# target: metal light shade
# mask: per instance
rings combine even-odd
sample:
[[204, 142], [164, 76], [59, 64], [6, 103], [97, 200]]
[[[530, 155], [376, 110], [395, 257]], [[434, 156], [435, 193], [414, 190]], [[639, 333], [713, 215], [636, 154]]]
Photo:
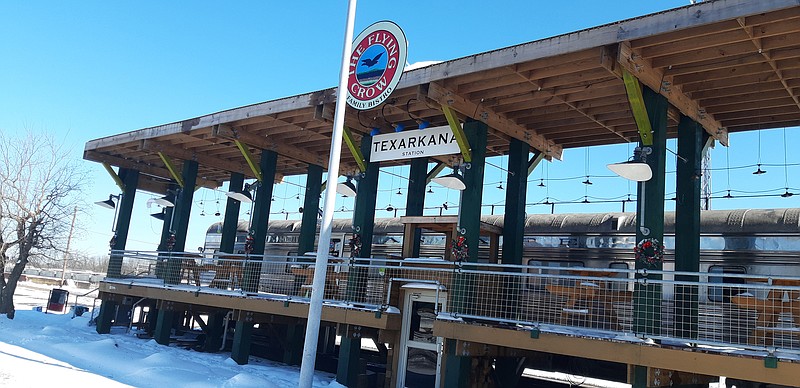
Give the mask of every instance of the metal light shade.
[[115, 209], [116, 205], [114, 201], [112, 199], [113, 195], [111, 195], [107, 200], [95, 202], [98, 205], [108, 209]]
[[340, 183], [337, 184], [336, 191], [341, 194], [345, 196], [351, 197], [355, 197], [357, 194], [356, 188], [349, 177], [346, 182]]
[[626, 179], [639, 182], [651, 180], [652, 176], [652, 171], [649, 165], [646, 163], [638, 161], [627, 161], [627, 162], [608, 164], [607, 167], [616, 174]]
[[165, 213], [163, 212], [158, 212], [160, 213], [155, 213], [151, 214], [151, 218], [152, 217], [159, 220], [164, 221], [165, 219]]
[[463, 179], [460, 174], [455, 171], [449, 174], [431, 179], [434, 182], [445, 187], [461, 191], [465, 190], [466, 186]]
[[243, 191], [230, 191], [226, 193], [226, 196], [242, 203], [252, 203], [253, 201], [252, 195], [251, 195], [249, 191], [245, 190]]
[[165, 196], [160, 198], [152, 200], [154, 201], [152, 202], [163, 207], [173, 207], [176, 205], [172, 201], [169, 196]]

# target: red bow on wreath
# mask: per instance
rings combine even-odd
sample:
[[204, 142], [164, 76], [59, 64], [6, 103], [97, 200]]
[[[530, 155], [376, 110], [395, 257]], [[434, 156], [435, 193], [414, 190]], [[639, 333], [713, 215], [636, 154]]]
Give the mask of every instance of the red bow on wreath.
[[352, 238], [350, 239], [349, 244], [350, 251], [351, 257], [359, 257], [360, 255], [362, 244], [361, 239], [359, 234], [354, 234]]
[[176, 243], [176, 238], [174, 233], [170, 233], [170, 234], [167, 240], [166, 245], [168, 251], [172, 251]]
[[249, 254], [253, 252], [254, 238], [252, 234], [253, 233], [248, 233], [247, 237], [246, 238], [244, 249], [245, 254]]
[[468, 245], [465, 236], [459, 236], [452, 242], [452, 255], [454, 260], [459, 261], [466, 260], [469, 254]]
[[650, 266], [657, 266], [662, 262], [664, 253], [664, 246], [656, 239], [654, 238], [642, 239], [634, 248], [635, 260]]

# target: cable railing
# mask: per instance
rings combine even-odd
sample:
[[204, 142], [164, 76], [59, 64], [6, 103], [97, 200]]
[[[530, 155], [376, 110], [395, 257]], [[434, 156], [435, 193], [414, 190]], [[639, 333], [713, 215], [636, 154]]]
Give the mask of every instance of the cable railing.
[[[800, 277], [759, 274], [704, 273], [623, 269], [451, 262], [440, 259], [331, 258], [327, 269], [324, 294], [325, 303], [344, 307], [397, 312], [402, 303], [402, 286], [434, 289], [437, 297], [446, 303], [438, 313], [440, 318], [509, 326], [519, 330], [544, 331], [605, 339], [639, 342], [644, 341], [713, 348], [766, 352], [777, 357], [800, 358]], [[118, 277], [105, 280], [161, 287], [183, 287], [202, 293], [234, 293], [246, 297], [263, 297], [306, 303], [310, 297], [314, 273], [313, 256], [268, 256], [218, 253], [212, 254], [175, 252], [113, 251], [112, 256], [121, 257]]]

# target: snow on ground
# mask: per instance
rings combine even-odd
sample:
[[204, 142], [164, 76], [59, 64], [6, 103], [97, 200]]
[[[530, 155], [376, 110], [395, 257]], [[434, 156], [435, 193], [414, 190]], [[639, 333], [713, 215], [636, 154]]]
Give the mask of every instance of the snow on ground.
[[[139, 339], [121, 329], [108, 335], [97, 335], [94, 326], [88, 325], [91, 312], [75, 318], [70, 314], [46, 314], [31, 309], [36, 306], [44, 306], [51, 288], [21, 282], [15, 300], [17, 312], [13, 321], [0, 315], [0, 386], [29, 387], [53, 386], [64, 387], [84, 387], [88, 386], [119, 387], [130, 386], [145, 387], [162, 386], [171, 387], [297, 387], [299, 378], [299, 368], [253, 357], [248, 365], [238, 365], [229, 357], [229, 353], [204, 353], [158, 344], [153, 340]], [[313, 387], [342, 387], [330, 373], [316, 372]], [[70, 289], [70, 306], [74, 303], [75, 297], [89, 290]], [[79, 303], [92, 305], [93, 297], [79, 298]]]

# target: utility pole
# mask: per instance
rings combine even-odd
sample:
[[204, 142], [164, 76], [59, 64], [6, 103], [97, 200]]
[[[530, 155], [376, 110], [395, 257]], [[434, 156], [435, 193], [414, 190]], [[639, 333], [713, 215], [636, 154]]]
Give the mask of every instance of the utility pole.
[[73, 234], [76, 217], [77, 211], [77, 206], [75, 206], [74, 209], [69, 233], [65, 251], [64, 254], [63, 265], [60, 284], [63, 286], [65, 283], [65, 275], [67, 268], [67, 264], [68, 260], [71, 241]]

